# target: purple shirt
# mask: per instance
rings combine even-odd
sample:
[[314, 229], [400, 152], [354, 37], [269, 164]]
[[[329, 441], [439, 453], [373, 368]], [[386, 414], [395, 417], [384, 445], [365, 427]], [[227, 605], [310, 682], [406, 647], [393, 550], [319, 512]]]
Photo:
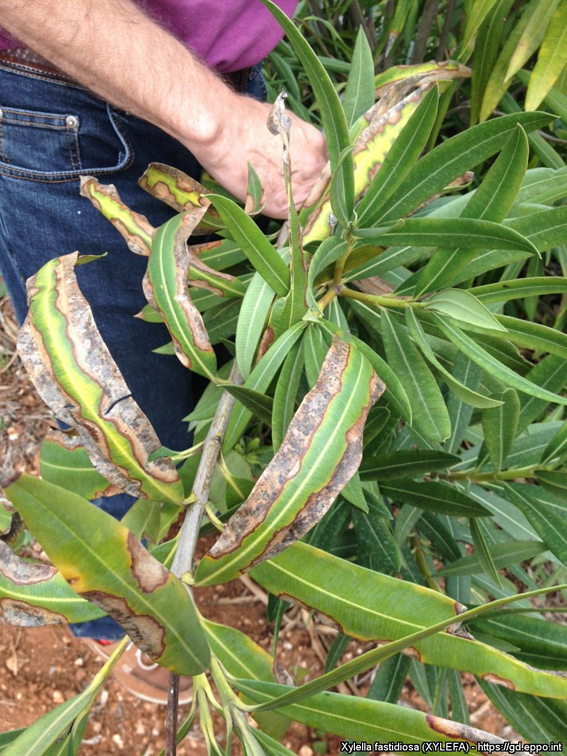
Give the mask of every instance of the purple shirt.
[[[271, 51], [283, 37], [283, 32], [274, 18], [259, 0], [134, 0], [153, 18], [206, 61], [209, 66], [225, 73], [250, 67], [258, 63]], [[274, 0], [284, 12], [291, 16], [299, 0]], [[0, 31], [0, 48], [11, 48], [21, 46]]]

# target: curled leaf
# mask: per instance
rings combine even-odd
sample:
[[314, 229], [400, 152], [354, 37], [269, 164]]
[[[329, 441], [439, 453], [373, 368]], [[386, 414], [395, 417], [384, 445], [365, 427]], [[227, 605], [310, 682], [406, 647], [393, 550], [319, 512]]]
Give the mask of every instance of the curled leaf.
[[94, 207], [100, 211], [120, 233], [133, 253], [149, 257], [152, 240], [156, 230], [144, 215], [132, 211], [121, 199], [114, 185], [102, 185], [94, 177], [81, 177], [80, 194], [90, 200]]
[[289, 426], [279, 450], [258, 481], [246, 502], [229, 521], [222, 535], [200, 564], [195, 578], [201, 584], [213, 584], [234, 578], [254, 565], [279, 553], [312, 528], [321, 518], [358, 468], [362, 454], [362, 435], [368, 411], [384, 389], [369, 363], [355, 347], [334, 337], [316, 385], [305, 397]]
[[18, 352], [39, 394], [59, 419], [76, 429], [92, 463], [101, 475], [121, 490], [139, 498], [178, 502], [184, 498], [182, 484], [171, 460], [163, 458], [150, 462], [149, 458], [161, 445], [153, 427], [132, 397], [130, 391], [97, 328], [90, 307], [79, 289], [74, 267], [82, 261], [76, 252], [50, 261], [28, 280], [29, 312], [18, 337]]
[[[146, 275], [143, 283], [145, 296], [149, 303], [162, 317], [172, 337], [175, 352], [179, 359], [187, 368], [213, 380], [216, 375], [216, 358], [200, 313], [192, 301], [188, 289], [188, 280], [192, 263], [195, 272], [200, 269], [202, 277], [203, 268], [197, 257], [189, 255], [187, 240], [208, 208], [206, 204], [172, 218], [158, 229], [152, 247]], [[216, 273], [211, 270], [217, 277], [225, 274]]]

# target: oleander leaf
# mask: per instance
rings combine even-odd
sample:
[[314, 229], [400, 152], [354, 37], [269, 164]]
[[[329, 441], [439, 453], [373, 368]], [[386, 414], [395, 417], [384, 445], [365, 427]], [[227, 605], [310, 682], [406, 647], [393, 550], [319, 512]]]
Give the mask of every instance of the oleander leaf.
[[506, 330], [489, 310], [469, 291], [462, 289], [446, 289], [428, 298], [424, 304], [425, 308], [432, 310], [442, 315], [446, 315], [458, 321], [475, 324], [485, 329], [500, 331]]
[[563, 502], [567, 503], [567, 469], [556, 469], [554, 470], [538, 470], [536, 473], [537, 480], [557, 499]]
[[280, 447], [296, 409], [296, 399], [304, 366], [303, 345], [303, 339], [294, 345], [285, 359], [275, 391], [272, 415], [272, 436], [273, 446], [276, 451]]
[[493, 559], [483, 532], [480, 526], [474, 519], [470, 519], [469, 522], [470, 531], [475, 551], [480, 567], [485, 574], [494, 584], [500, 588], [502, 587], [502, 582], [499, 574], [495, 566]]
[[553, 276], [537, 277], [538, 276], [511, 280], [505, 280], [472, 288], [467, 290], [485, 305], [533, 296], [540, 296], [550, 294], [567, 294], [567, 278]]
[[255, 273], [248, 287], [242, 303], [237, 325], [235, 342], [237, 363], [242, 376], [246, 380], [250, 374], [257, 348], [263, 332], [270, 308], [275, 296], [274, 291], [259, 273]]
[[[406, 707], [398, 706], [389, 703], [334, 693], [325, 692], [307, 698], [302, 701], [281, 706], [281, 713], [297, 721], [325, 732], [334, 733], [344, 738], [372, 743], [399, 742], [421, 746], [424, 742], [445, 742], [457, 739], [461, 742], [500, 742], [499, 738], [482, 731]], [[271, 703], [288, 691], [290, 686], [240, 679], [235, 682], [236, 687], [250, 699], [263, 704]]]
[[[352, 154], [354, 161], [354, 189], [355, 197], [363, 196], [402, 130], [432, 85], [431, 81], [428, 85], [417, 89], [405, 97], [406, 87], [399, 94], [396, 90], [382, 102], [373, 107], [361, 120], [364, 126], [356, 140]], [[327, 168], [314, 186], [301, 211], [300, 218], [304, 226], [303, 233], [303, 241], [304, 245], [317, 240], [323, 240], [332, 234], [336, 221], [333, 216], [329, 192], [331, 173]]]
[[502, 471], [516, 435], [520, 410], [520, 403], [516, 391], [512, 388], [508, 388], [503, 392], [492, 397], [502, 402], [499, 407], [485, 409], [482, 414], [482, 424], [485, 442], [491, 462], [497, 472]]
[[308, 274], [308, 282], [307, 295], [309, 303], [313, 307], [317, 307], [314, 290], [315, 280], [322, 271], [337, 260], [344, 255], [348, 247], [348, 243], [336, 237], [329, 237], [323, 241], [310, 259]]
[[265, 204], [265, 192], [258, 176], [251, 163], [248, 163], [248, 181], [245, 205], [245, 211], [247, 214], [252, 216], [260, 214]]
[[255, 269], [279, 296], [285, 296], [289, 293], [290, 275], [289, 269], [276, 250], [260, 230], [254, 221], [235, 203], [229, 199], [220, 195], [212, 194], [206, 197], [214, 204], [231, 235], [245, 254]]
[[[490, 554], [496, 569], [504, 569], [510, 566], [532, 558], [545, 551], [547, 547], [541, 541], [533, 540], [509, 541], [495, 544], [489, 547]], [[450, 576], [473, 575], [482, 570], [478, 554], [472, 553], [457, 559], [444, 567], [435, 574], [446, 577]]]
[[[179, 213], [184, 213], [203, 206], [203, 197], [209, 193], [204, 186], [180, 170], [164, 164], [155, 162], [150, 164], [138, 182], [141, 188], [157, 199], [165, 203]], [[192, 233], [197, 234], [208, 234], [212, 231], [222, 226], [219, 216], [213, 207], [208, 206], [205, 213]]]
[[470, 627], [473, 632], [477, 630], [491, 636], [513, 644], [518, 650], [514, 652], [514, 656], [540, 669], [567, 670], [567, 628], [559, 622], [547, 621], [536, 617], [503, 610], [493, 617], [487, 616], [472, 623]]
[[206, 201], [203, 205], [174, 217], [161, 226], [154, 237], [146, 275], [143, 282], [144, 293], [149, 303], [161, 316], [171, 335], [176, 355], [183, 365], [189, 369], [213, 380], [216, 376], [216, 357], [203, 322], [203, 318], [192, 301], [188, 289], [189, 271], [192, 261], [186, 241], [204, 214], [208, 205]]
[[100, 474], [119, 489], [136, 497], [178, 503], [183, 500], [183, 487], [171, 460], [164, 457], [150, 462], [150, 457], [161, 445], [151, 425], [134, 400], [96, 325], [90, 308], [79, 288], [74, 267], [82, 262], [77, 252], [50, 261], [28, 280], [29, 313], [18, 337], [19, 354], [40, 395], [58, 419], [76, 430], [94, 466]]
[[242, 386], [234, 385], [227, 383], [223, 383], [223, 388], [237, 399], [254, 415], [268, 425], [272, 425], [273, 399], [258, 391]]
[[[280, 555], [253, 568], [251, 575], [270, 593], [292, 599], [333, 621], [343, 633], [360, 640], [373, 640], [382, 644], [402, 638], [454, 617], [457, 626], [463, 607], [445, 595], [410, 582], [371, 571], [303, 543], [296, 543]], [[425, 663], [473, 673], [486, 680], [499, 683], [520, 692], [528, 692], [538, 696], [563, 698], [567, 697], [567, 680], [532, 668], [500, 651], [477, 641], [446, 631], [433, 635], [414, 643], [403, 652]]]
[[423, 99], [402, 128], [382, 162], [362, 199], [356, 208], [357, 216], [357, 227], [371, 227], [377, 218], [381, 207], [403, 180], [421, 153], [429, 137], [437, 116], [438, 90], [434, 86]]
[[508, 115], [473, 127], [449, 139], [434, 149], [416, 163], [383, 208], [377, 222], [386, 223], [402, 218], [434, 195], [442, 191], [452, 181], [499, 151], [519, 124], [528, 133], [541, 128], [553, 120], [553, 115], [537, 112]]
[[539, 51], [538, 59], [531, 75], [526, 95], [525, 110], [535, 110], [543, 100], [549, 90], [554, 84], [567, 63], [567, 2], [561, 0], [551, 16], [547, 30]]
[[75, 593], [55, 567], [26, 560], [15, 555], [5, 543], [0, 540], [0, 606], [5, 623], [21, 627], [33, 627], [59, 623], [88, 621], [103, 616], [104, 612]]
[[567, 530], [565, 526], [567, 520], [564, 505], [555, 503], [543, 487], [526, 484], [502, 482], [506, 497], [520, 510], [549, 549], [563, 564], [567, 564]]
[[349, 129], [355, 121], [374, 105], [375, 100], [374, 71], [374, 63], [372, 53], [364, 28], [361, 26], [358, 31], [354, 47], [350, 70], [342, 100], [342, 104]]
[[[567, 399], [545, 389], [519, 375], [508, 367], [494, 358], [486, 351], [456, 327], [448, 322], [434, 315], [434, 322], [438, 327], [456, 347], [490, 374], [507, 385], [524, 393], [558, 404], [567, 404]], [[499, 320], [503, 325], [508, 326], [508, 322], [515, 319], [505, 317]], [[509, 332], [505, 336], [510, 337]]]
[[[301, 337], [305, 324], [301, 322], [296, 324], [283, 334], [273, 343], [255, 366], [247, 379], [243, 384], [244, 388], [251, 389], [261, 393], [265, 393], [285, 358], [297, 340]], [[225, 454], [233, 447], [240, 438], [252, 416], [252, 412], [244, 406], [241, 402], [237, 401], [232, 411], [223, 442], [222, 450]]]
[[412, 477], [422, 476], [428, 473], [448, 469], [461, 459], [456, 455], [434, 450], [399, 450], [392, 452], [387, 452], [365, 457], [360, 466], [361, 480], [375, 480], [380, 481], [394, 479], [407, 476]]
[[535, 5], [533, 15], [528, 13], [528, 22], [523, 30], [508, 66], [505, 76], [506, 82], [518, 72], [536, 51], [540, 46], [544, 38], [545, 32], [552, 16], [560, 0], [550, 0], [549, 2], [543, 3], [539, 3]]
[[393, 226], [391, 230], [385, 228], [357, 229], [356, 236], [373, 245], [386, 246], [394, 246], [411, 245], [419, 247], [439, 247], [450, 246], [464, 248], [495, 248], [515, 250], [537, 255], [537, 250], [532, 243], [508, 226], [489, 221], [470, 218], [426, 218], [410, 218]]
[[81, 178], [80, 187], [81, 195], [89, 199], [96, 209], [100, 211], [120, 233], [126, 242], [130, 251], [143, 256], [149, 256], [152, 242], [156, 230], [149, 222], [145, 216], [135, 212], [126, 206], [122, 201], [114, 185], [102, 185], [95, 178], [86, 176]]
[[[119, 622], [137, 646], [155, 661], [178, 674], [191, 675], [202, 673], [209, 665], [209, 649], [192, 601], [185, 586], [153, 557], [130, 531], [111, 516], [79, 496], [32, 476], [23, 475], [5, 487], [5, 494], [22, 516], [33, 535], [41, 544], [52, 561], [75, 592], [102, 609]], [[179, 610], [170, 612], [173, 605]]]
[[443, 482], [433, 481], [417, 482], [408, 477], [400, 477], [396, 479], [380, 483], [380, 489], [383, 494], [393, 501], [409, 504], [415, 507], [436, 513], [454, 516], [481, 517], [489, 516], [490, 512], [481, 504], [454, 487]]
[[324, 362], [318, 382], [304, 399], [289, 426], [280, 448], [256, 484], [246, 502], [229, 521], [219, 539], [199, 564], [196, 579], [200, 585], [214, 584], [235, 578], [255, 564], [279, 553], [311, 529], [321, 518], [357, 469], [362, 455], [362, 435], [368, 411], [384, 390], [369, 363], [356, 348], [334, 337], [332, 346]]
[[[428, 341], [424, 330], [421, 324], [418, 320], [412, 308], [406, 308], [406, 325], [412, 338], [430, 364], [441, 374], [453, 393], [463, 402], [473, 407], [483, 409], [491, 407], [496, 407], [500, 405], [500, 401], [493, 398], [484, 396], [459, 380], [445, 368], [436, 356]], [[451, 423], [451, 438], [454, 430], [452, 422]]]
[[412, 425], [424, 436], [433, 441], [442, 441], [450, 435], [450, 423], [445, 403], [436, 380], [405, 329], [392, 318], [384, 309], [381, 314], [382, 335], [388, 363], [395, 373], [410, 401], [412, 413]]
[[89, 499], [110, 496], [120, 493], [120, 489], [110, 483], [98, 472], [90, 460], [86, 450], [78, 435], [51, 430], [42, 441], [39, 460], [41, 477], [46, 480]]
[[[542, 464], [558, 463], [562, 462], [567, 454], [567, 421], [565, 421], [562, 426], [546, 447], [541, 458]], [[562, 363], [561, 367], [562, 375], [563, 377], [564, 366]], [[564, 378], [561, 379], [565, 382]]]

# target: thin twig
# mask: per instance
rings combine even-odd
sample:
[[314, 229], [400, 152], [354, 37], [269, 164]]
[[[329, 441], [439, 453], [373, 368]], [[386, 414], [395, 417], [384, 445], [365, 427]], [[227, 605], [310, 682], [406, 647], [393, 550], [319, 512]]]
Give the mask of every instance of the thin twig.
[[411, 64], [417, 64], [422, 63], [427, 47], [427, 43], [436, 14], [438, 0], [426, 0], [417, 32], [413, 52], [411, 58]]
[[[188, 511], [179, 535], [178, 545], [171, 569], [174, 574], [179, 577], [187, 572], [191, 572], [199, 535], [200, 524], [208, 502], [210, 488], [215, 467], [220, 453], [222, 441], [236, 399], [225, 390], [222, 395], [209, 430], [203, 445], [203, 450], [192, 490], [197, 498]], [[171, 672], [169, 679], [169, 686], [166, 721], [167, 741], [165, 748], [165, 756], [176, 756], [177, 715], [179, 684], [179, 677]], [[228, 380], [238, 385], [243, 382], [235, 361]], [[186, 586], [191, 598], [193, 598], [191, 587]]]
[[445, 17], [443, 26], [438, 45], [436, 59], [439, 60], [444, 60], [446, 56], [447, 39], [451, 29], [451, 24], [454, 11], [455, 0], [447, 0], [445, 11]]
[[362, 27], [372, 50], [374, 51], [376, 47], [376, 40], [371, 33], [366, 19], [357, 0], [352, 0], [349, 10], [352, 20], [357, 28]]

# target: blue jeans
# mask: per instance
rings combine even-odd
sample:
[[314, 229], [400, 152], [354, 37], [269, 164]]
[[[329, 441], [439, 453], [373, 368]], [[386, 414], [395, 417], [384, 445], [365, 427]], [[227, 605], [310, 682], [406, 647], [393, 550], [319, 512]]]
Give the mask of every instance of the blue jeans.
[[[131, 253], [110, 223], [78, 192], [81, 175], [95, 175], [102, 183], [114, 183], [124, 203], [147, 216], [155, 227], [172, 217], [173, 211], [138, 187], [137, 181], [150, 162], [163, 162], [199, 179], [201, 169], [196, 159], [177, 141], [150, 124], [108, 105], [80, 86], [28, 64], [0, 61], [0, 269], [20, 323], [27, 313], [25, 281], [51, 258], [78, 250], [83, 254], [109, 253], [105, 258], [77, 269], [78, 284], [91, 305], [96, 323], [136, 400], [153, 425], [163, 445], [180, 451], [189, 445], [187, 425], [181, 421], [192, 409], [191, 375], [174, 356], [157, 355], [151, 351], [171, 340], [162, 324], [148, 324], [134, 317], [146, 303], [141, 287], [147, 260]], [[73, 626], [75, 634], [112, 640], [122, 637], [124, 631], [108, 617]], [[135, 499], [124, 494], [94, 502], [119, 519], [124, 515]], [[265, 86], [258, 66], [250, 75], [246, 93], [265, 100]]]

